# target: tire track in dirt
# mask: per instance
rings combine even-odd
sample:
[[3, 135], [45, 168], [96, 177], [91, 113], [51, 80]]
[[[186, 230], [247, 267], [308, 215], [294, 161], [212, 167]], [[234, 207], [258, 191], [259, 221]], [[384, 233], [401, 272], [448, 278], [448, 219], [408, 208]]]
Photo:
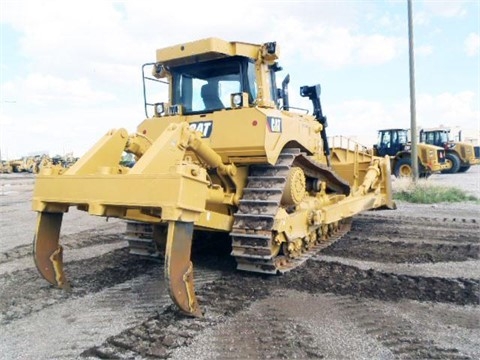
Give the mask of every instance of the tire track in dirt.
[[[104, 225], [101, 230], [92, 229], [79, 232], [75, 234], [62, 235], [60, 241], [65, 250], [80, 249], [94, 245], [115, 243], [124, 241], [121, 235], [118, 231], [118, 224]], [[0, 254], [0, 264], [14, 261], [28, 256], [32, 256], [33, 239], [32, 244], [26, 245], [21, 245]], [[110, 232], [115, 231], [115, 234]]]
[[[154, 266], [143, 274], [124, 282], [81, 297], [72, 297], [56, 304], [2, 326], [2, 330], [9, 334], [8, 341], [4, 345], [0, 337], [0, 346], [3, 356], [8, 359], [21, 358], [49, 359], [56, 358], [77, 359], [82, 351], [89, 348], [124, 329], [134, 327], [171, 305], [171, 302], [163, 276], [163, 266]], [[221, 275], [218, 271], [199, 271], [195, 279], [199, 285], [213, 281]], [[44, 333], [47, 326], [49, 335], [39, 339], [31, 333]], [[25, 337], [28, 333], [33, 341], [25, 344]], [[14, 356], [20, 353], [21, 357]]]
[[[0, 325], [9, 323], [63, 302], [98, 292], [137, 277], [155, 268], [159, 277], [164, 278], [163, 262], [146, 260], [129, 254], [128, 248], [124, 247], [101, 255], [76, 261], [65, 262], [65, 273], [71, 284], [71, 291], [65, 291], [57, 288], [45, 281], [34, 267], [24, 269], [6, 273], [0, 275], [0, 287], [2, 291], [0, 295]], [[226, 267], [233, 272], [234, 264], [233, 260], [226, 253], [229, 249], [229, 245], [219, 238], [218, 243], [213, 242], [217, 247], [212, 249], [212, 243], [203, 253], [205, 246], [201, 241], [194, 244], [192, 251], [196, 268], [203, 269], [207, 263], [209, 270], [217, 272]], [[83, 233], [74, 234], [81, 239], [78, 244], [72, 244], [71, 249], [92, 248], [92, 244], [97, 244], [105, 239], [105, 235], [85, 237]], [[119, 235], [107, 235], [107, 240], [114, 236], [116, 240]], [[195, 275], [195, 281], [206, 282]]]
[[388, 263], [431, 263], [451, 261], [455, 261], [460, 262], [475, 259], [480, 259], [480, 244], [463, 243], [461, 244], [436, 244], [420, 242], [413, 243], [409, 242], [389, 241], [363, 240], [356, 237], [348, 237], [348, 236], [335, 243], [321, 253], [327, 255], [336, 256]]
[[283, 280], [289, 287], [300, 291], [331, 292], [341, 295], [352, 295], [389, 301], [396, 301], [402, 299], [411, 299], [421, 301], [430, 301], [454, 303], [462, 305], [479, 303], [480, 285], [478, 280], [458, 278], [454, 279], [405, 275], [381, 272], [374, 269], [364, 269], [336, 262], [328, 262], [312, 259], [307, 262], [303, 272], [292, 272], [285, 275]]
[[[279, 277], [272, 277], [249, 273], [233, 272], [231, 265], [223, 268], [224, 274], [222, 278], [197, 289], [198, 299], [206, 312], [204, 319], [186, 319], [178, 314], [173, 305], [159, 315], [147, 320], [142, 324], [110, 337], [107, 341], [84, 352], [83, 356], [102, 358], [129, 358], [136, 357], [169, 358], [173, 353], [191, 345], [196, 337], [204, 333], [207, 328], [218, 326], [255, 303], [269, 297], [274, 291], [290, 289], [313, 294], [332, 293], [334, 297], [353, 296], [344, 307], [348, 314], [355, 313], [354, 302], [375, 299], [393, 303], [406, 299], [431, 302], [441, 302], [462, 305], [479, 303], [479, 279], [438, 277], [419, 275], [415, 276], [369, 269], [337, 262], [310, 259], [303, 267]], [[375, 228], [372, 240], [377, 233], [384, 235], [393, 229], [402, 238], [409, 238], [414, 235], [419, 238], [418, 231], [433, 231], [424, 224], [430, 224], [435, 230], [434, 234], [442, 233], [444, 228], [454, 231], [462, 230], [467, 236], [466, 245], [461, 244], [388, 244], [366, 258], [386, 258], [385, 262], [425, 261], [434, 262], [451, 261], [450, 255], [459, 262], [479, 258], [474, 252], [475, 246], [468, 241], [476, 242], [474, 235], [477, 228], [476, 221], [451, 221], [443, 219], [423, 218], [418, 222], [409, 218], [394, 219], [388, 218], [378, 226], [373, 218], [365, 217], [345, 239], [325, 251], [345, 253], [360, 260], [365, 258], [361, 251], [361, 245], [365, 249], [380, 245], [380, 241], [358, 241], [358, 247], [348, 254], [349, 245], [355, 244], [354, 239], [370, 227]], [[396, 325], [388, 316], [384, 319], [379, 315], [370, 317], [364, 314], [357, 317], [358, 321], [398, 358], [414, 358], [467, 359], [471, 358], [454, 347], [441, 346], [430, 340], [419, 337], [418, 333], [409, 331], [409, 323]], [[284, 335], [299, 338], [302, 333], [308, 340], [308, 331], [300, 327], [297, 334], [287, 326]], [[275, 355], [289, 353], [270, 335], [273, 344], [283, 350]], [[405, 255], [398, 260], [391, 253], [401, 249]], [[308, 355], [322, 357], [322, 352], [312, 349]], [[267, 355], [259, 344], [255, 351], [262, 356]], [[298, 347], [293, 353], [308, 357]], [[209, 249], [205, 253], [205, 261], [209, 264]], [[219, 346], [228, 352], [228, 344]], [[275, 320], [271, 321], [270, 328], [275, 328]], [[260, 337], [267, 336], [259, 329]], [[281, 323], [287, 323], [289, 319], [283, 318]], [[218, 356], [228, 358], [229, 353]], [[459, 254], [455, 254], [455, 249], [460, 249]]]
[[394, 216], [381, 215], [378, 211], [359, 215], [355, 217], [352, 226], [352, 231], [344, 238], [355, 238], [359, 240], [381, 240], [405, 242], [462, 243], [479, 244], [480, 240], [478, 234], [480, 231], [480, 224], [476, 219], [462, 218], [438, 218]]
[[[98, 344], [71, 350], [86, 357], [109, 358], [129, 358], [142, 357], [165, 358], [182, 348], [187, 347], [207, 329], [223, 323], [257, 302], [270, 297], [274, 291], [291, 289], [310, 294], [332, 293], [336, 296], [349, 295], [359, 302], [374, 299], [393, 303], [406, 299], [457, 304], [479, 304], [479, 279], [407, 275], [356, 266], [347, 263], [312, 259], [297, 270], [278, 277], [238, 272], [234, 271], [234, 260], [228, 256], [231, 249], [228, 241], [216, 242], [209, 238], [208, 243], [194, 242], [193, 258], [199, 303], [205, 311], [204, 319], [192, 319], [181, 316], [173, 305], [160, 308], [161, 314], [142, 313], [147, 319], [139, 319]], [[133, 290], [121, 285], [153, 273], [161, 275], [163, 267], [157, 262], [144, 261], [129, 255], [127, 249], [119, 249], [100, 256], [66, 263], [66, 272], [73, 284], [72, 293], [60, 291], [47, 284], [34, 269], [24, 269], [0, 276], [0, 293], [1, 325], [13, 326], [16, 321], [24, 321], [33, 316], [111, 289], [119, 298], [111, 297], [107, 306], [114, 308], [122, 300], [121, 292]], [[472, 254], [475, 243], [471, 234], [476, 232], [478, 223], [424, 219], [417, 223], [408, 218], [380, 218], [379, 226], [374, 218], [368, 216], [355, 223], [351, 233], [327, 250], [338, 256], [358, 260], [387, 258], [386, 262], [395, 263], [396, 259], [391, 252], [402, 254], [402, 262], [425, 261], [441, 262], [451, 260], [448, 255], [458, 256], [457, 262], [479, 259]], [[426, 339], [415, 339], [414, 333], [407, 332], [408, 324], [398, 329], [392, 328], [386, 320], [385, 330], [389, 335], [384, 338], [376, 335], [377, 340], [397, 354], [399, 358], [430, 355], [443, 359], [465, 356], [454, 348], [439, 345]], [[277, 354], [301, 354], [305, 357], [323, 357], [322, 351], [309, 344], [309, 330], [301, 326], [296, 328], [286, 327], [276, 334], [269, 334], [260, 328], [256, 334], [261, 337], [268, 337], [279, 350]], [[378, 241], [374, 237], [392, 233], [396, 239], [420, 238], [417, 231], [432, 231], [425, 223], [436, 229], [434, 235], [445, 236], [444, 227], [465, 234], [460, 243], [444, 244], [424, 244]], [[112, 235], [94, 233], [88, 240], [83, 233], [74, 235], [65, 243], [73, 249], [88, 248], [102, 240], [114, 242]], [[277, 318], [265, 322], [266, 329], [290, 322], [286, 314], [278, 311]], [[306, 338], [305, 342], [283, 345], [280, 337], [291, 339]], [[373, 229], [370, 241], [354, 240], [365, 234], [368, 228]], [[265, 357], [269, 354], [259, 343], [255, 351]], [[86, 334], [84, 344], [91, 344], [94, 334]], [[218, 274], [211, 278], [201, 280], [204, 272]], [[367, 325], [363, 326], [373, 333], [378, 330]], [[221, 344], [220, 349], [228, 350], [228, 344]], [[455, 255], [454, 246], [462, 249]], [[416, 258], [419, 248], [422, 257]], [[349, 252], [350, 245], [357, 247]], [[16, 259], [24, 257], [20, 252]], [[437, 237], [432, 240], [446, 241]]]
[[350, 296], [339, 296], [327, 295], [330, 301], [335, 305], [341, 307], [343, 311], [357, 323], [359, 327], [386, 347], [399, 359], [450, 359], [454, 360], [467, 359], [474, 359], [469, 355], [464, 353], [455, 347], [445, 347], [428, 338], [425, 334], [407, 319], [394, 312], [388, 313], [380, 306], [374, 306], [377, 304], [370, 302], [366, 302]]
[[81, 297], [91, 293], [95, 293], [101, 290], [129, 280], [142, 274], [155, 265], [152, 263], [138, 260], [129, 256], [127, 248], [123, 248], [97, 257], [67, 263], [65, 271], [71, 282], [72, 287], [71, 291], [65, 291], [48, 284], [41, 276], [35, 268], [20, 270], [0, 276], [0, 286], [2, 290], [0, 297], [0, 324], [5, 324], [46, 308], [71, 299]]
[[246, 308], [253, 302], [265, 298], [269, 295], [269, 288], [264, 282], [265, 280], [259, 277], [252, 281], [247, 277], [243, 277], [235, 272], [223, 274], [220, 278], [197, 288], [197, 295], [200, 304], [205, 314], [204, 318], [190, 318], [180, 314], [174, 305], [170, 306], [161, 313], [148, 319], [138, 326], [126, 330], [109, 338], [103, 343], [86, 350], [81, 354], [86, 357], [127, 359], [137, 357], [167, 358], [175, 349], [190, 345], [195, 337], [205, 329], [221, 323], [241, 310]]
[[480, 221], [475, 217], [455, 217], [453, 213], [448, 216], [420, 216], [400, 215], [394, 211], [389, 210], [385, 211], [372, 210], [372, 211], [363, 212], [355, 216], [355, 220], [370, 219], [376, 219], [379, 224], [389, 224], [394, 225], [397, 223], [404, 225], [410, 225], [419, 226], [419, 224], [434, 226], [441, 223], [448, 223], [448, 226], [461, 229], [465, 227], [465, 224], [476, 224], [475, 227], [480, 227]]
[[[257, 302], [270, 297], [274, 291], [292, 289], [313, 294], [333, 291], [336, 296], [340, 294], [356, 294], [356, 299], [373, 298], [385, 301], [395, 301], [407, 298], [419, 298], [425, 301], [431, 301], [433, 296], [429, 295], [431, 288], [409, 279], [425, 290], [419, 291], [416, 287], [405, 295], [402, 291], [404, 284], [396, 278], [372, 273], [373, 279], [359, 287], [357, 278], [352, 276], [346, 266], [325, 270], [326, 277], [320, 276], [317, 262], [312, 262], [300, 270], [278, 277], [272, 277], [253, 274], [225, 273], [221, 279], [197, 288], [198, 299], [205, 312], [204, 319], [190, 319], [180, 316], [173, 305], [157, 316], [151, 318], [139, 325], [110, 338], [102, 344], [86, 350], [82, 355], [87, 357], [104, 358], [132, 358], [137, 357], [168, 358], [181, 348], [190, 346], [207, 329], [220, 325]], [[323, 358], [321, 349], [315, 348], [310, 340], [308, 331], [300, 325], [296, 327], [288, 326], [289, 320], [278, 311], [273, 316], [262, 314], [262, 319], [271, 318], [271, 322], [263, 325], [272, 331], [268, 334], [260, 328], [254, 331], [256, 339], [262, 338], [275, 345], [275, 350], [270, 346], [265, 347], [255, 342], [255, 353], [262, 358], [285, 358], [289, 358], [288, 354], [301, 354], [305, 358]], [[418, 335], [390, 329], [386, 324], [378, 322], [379, 326], [384, 329], [385, 337], [377, 336], [377, 340], [397, 354], [407, 358], [415, 354], [421, 354], [412, 358], [424, 358], [427, 354], [443, 359], [469, 359], [453, 348], [443, 348], [427, 340], [417, 341]], [[226, 352], [218, 354], [219, 358], [243, 358], [227, 353], [234, 348], [216, 337], [215, 341], [221, 341], [216, 346]], [[334, 277], [330, 284], [327, 279], [336, 272], [342, 277]], [[448, 295], [436, 295], [437, 298], [452, 300]], [[279, 341], [280, 334], [289, 341]], [[390, 288], [387, 292], [380, 291], [384, 288]], [[348, 277], [348, 283], [340, 280]], [[460, 304], [465, 301], [455, 298]], [[255, 327], [260, 326], [257, 320]], [[278, 331], [272, 329], [283, 329]]]

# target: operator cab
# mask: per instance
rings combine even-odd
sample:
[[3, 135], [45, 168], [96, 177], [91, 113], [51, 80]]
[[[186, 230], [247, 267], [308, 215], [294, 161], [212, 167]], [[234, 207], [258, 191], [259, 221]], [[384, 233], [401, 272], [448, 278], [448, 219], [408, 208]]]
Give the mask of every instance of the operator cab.
[[[288, 110], [288, 95], [287, 84], [284, 80], [281, 89], [277, 89], [275, 75], [281, 68], [278, 64], [278, 49], [275, 42], [268, 42], [261, 45], [238, 42], [228, 42], [214, 37], [200, 40], [157, 50], [155, 63], [144, 64], [143, 69], [144, 104], [147, 118], [151, 118], [148, 109], [154, 108], [154, 117], [204, 114], [225, 110], [256, 106], [266, 108], [272, 108]], [[151, 76], [145, 73], [145, 66], [153, 66]], [[163, 88], [159, 89], [157, 84], [162, 84]]]
[[433, 131], [426, 130], [422, 130], [420, 133], [420, 142], [441, 147], [447, 149], [449, 145], [449, 131], [443, 130], [431, 130]]
[[232, 107], [231, 102], [232, 94], [244, 93], [248, 93], [248, 102], [251, 106], [257, 97], [257, 93], [255, 71], [255, 63], [251, 60], [247, 58], [239, 56], [235, 56], [169, 68], [169, 70], [172, 75], [172, 104], [182, 105], [184, 115], [203, 113], [215, 111]]
[[384, 155], [395, 156], [399, 152], [407, 149], [409, 143], [408, 134], [408, 130], [404, 129], [386, 129], [384, 130], [379, 130], [378, 133], [377, 143], [375, 147], [379, 156], [386, 156]]

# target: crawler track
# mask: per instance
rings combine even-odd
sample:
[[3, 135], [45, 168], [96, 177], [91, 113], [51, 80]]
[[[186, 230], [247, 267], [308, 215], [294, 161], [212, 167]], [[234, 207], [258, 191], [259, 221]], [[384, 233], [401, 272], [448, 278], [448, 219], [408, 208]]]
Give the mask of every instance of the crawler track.
[[275, 218], [278, 212], [282, 208], [281, 201], [287, 182], [287, 177], [292, 166], [299, 166], [308, 174], [327, 177], [332, 181], [332, 186], [348, 191], [348, 185], [336, 178], [334, 174], [304, 157], [298, 149], [288, 149], [281, 153], [276, 165], [257, 165], [251, 166], [247, 186], [244, 190], [238, 210], [234, 215], [234, 221], [233, 228], [230, 234], [232, 238], [232, 253], [237, 263], [237, 269], [246, 271], [273, 274], [287, 272], [301, 265], [309, 258], [319, 251], [342, 237], [350, 228], [350, 219], [343, 221], [333, 233], [329, 231], [327, 239], [321, 240], [321, 233], [313, 246], [307, 249], [302, 249], [302, 254], [294, 259], [282, 253], [275, 243], [275, 233], [273, 229]]

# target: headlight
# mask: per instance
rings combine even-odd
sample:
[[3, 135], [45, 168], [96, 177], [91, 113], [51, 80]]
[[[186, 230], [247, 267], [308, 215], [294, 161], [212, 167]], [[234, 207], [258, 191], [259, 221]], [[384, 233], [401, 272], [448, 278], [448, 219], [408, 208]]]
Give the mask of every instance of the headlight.
[[159, 116], [165, 112], [165, 107], [164, 103], [158, 103], [154, 105], [154, 110], [156, 115]]
[[244, 106], [246, 102], [246, 93], [232, 93], [230, 96], [231, 107], [234, 108], [239, 108]]
[[236, 106], [241, 106], [242, 104], [242, 98], [241, 94], [234, 94], [233, 97], [233, 104]]

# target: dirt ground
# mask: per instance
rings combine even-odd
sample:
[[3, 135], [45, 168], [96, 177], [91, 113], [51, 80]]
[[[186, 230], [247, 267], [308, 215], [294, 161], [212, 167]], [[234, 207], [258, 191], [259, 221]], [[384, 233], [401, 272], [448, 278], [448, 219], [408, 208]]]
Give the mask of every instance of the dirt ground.
[[[30, 210], [34, 178], [30, 175], [0, 174], [0, 356], [5, 359], [283, 359], [480, 359], [480, 260], [480, 205], [473, 203], [418, 205], [397, 202], [398, 210], [367, 212], [355, 217], [350, 232], [295, 270], [280, 276], [259, 275], [236, 271], [228, 238], [220, 236], [205, 244], [199, 238], [194, 244], [193, 257], [197, 295], [204, 314], [204, 318], [192, 319], [180, 315], [170, 301], [163, 281], [163, 263], [140, 259], [129, 254], [124, 238], [125, 223], [115, 219], [96, 218], [74, 210], [65, 215], [61, 234], [67, 275], [72, 283], [71, 292], [61, 291], [47, 284], [36, 271], [31, 256], [31, 244], [35, 227], [36, 214]], [[464, 174], [430, 176], [429, 182], [460, 187], [480, 198], [480, 167], [473, 167]]]

